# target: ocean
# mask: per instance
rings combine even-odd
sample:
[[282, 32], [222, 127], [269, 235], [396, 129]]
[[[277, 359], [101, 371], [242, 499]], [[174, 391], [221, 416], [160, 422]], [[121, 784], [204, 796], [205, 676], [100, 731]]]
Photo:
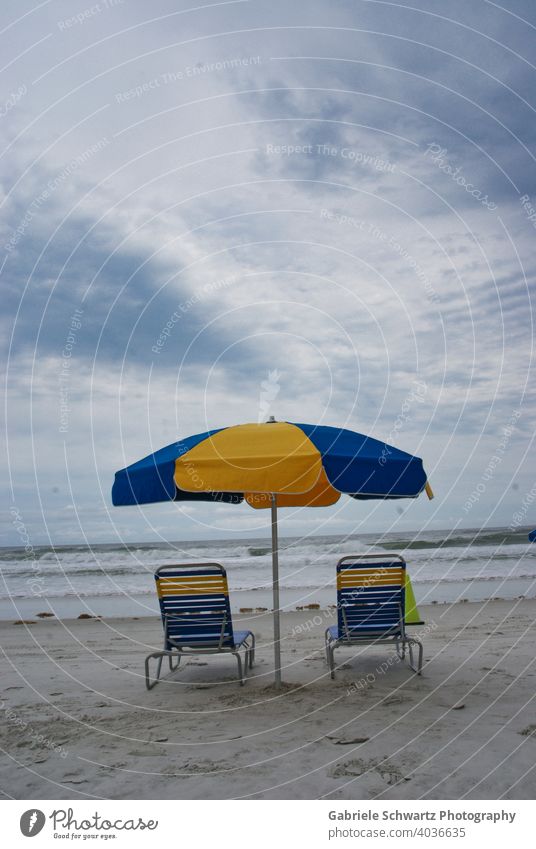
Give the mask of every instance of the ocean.
[[[0, 548], [0, 618], [31, 617], [40, 612], [53, 612], [62, 618], [87, 613], [106, 616], [133, 615], [154, 615], [158, 609], [154, 587], [153, 573], [158, 566], [172, 563], [217, 561], [227, 568], [233, 609], [271, 607], [271, 556], [268, 539], [190, 541], [165, 544], [139, 543], [56, 546], [37, 546], [26, 552], [21, 547]], [[291, 610], [298, 605], [335, 603], [335, 569], [338, 559], [346, 554], [399, 553], [405, 557], [418, 603], [450, 603], [460, 600], [479, 601], [491, 598], [511, 599], [536, 596], [536, 544], [527, 542], [528, 529], [493, 528], [339, 536], [284, 537], [280, 539], [280, 573], [282, 608]]]

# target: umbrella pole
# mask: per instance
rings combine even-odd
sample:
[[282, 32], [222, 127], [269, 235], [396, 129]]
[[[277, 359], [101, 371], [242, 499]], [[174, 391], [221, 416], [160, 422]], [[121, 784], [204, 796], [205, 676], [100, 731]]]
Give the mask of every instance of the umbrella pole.
[[276, 494], [270, 494], [271, 506], [272, 557], [273, 587], [273, 617], [274, 639], [275, 676], [274, 680], [276, 689], [281, 688], [281, 661], [280, 638], [280, 614], [279, 581], [278, 544], [277, 513], [277, 505]]

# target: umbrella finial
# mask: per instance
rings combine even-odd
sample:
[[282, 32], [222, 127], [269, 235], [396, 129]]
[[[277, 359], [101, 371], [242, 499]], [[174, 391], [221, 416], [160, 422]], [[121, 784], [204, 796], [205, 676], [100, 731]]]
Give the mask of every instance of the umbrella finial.
[[275, 418], [273, 415], [271, 415], [266, 423], [276, 423], [276, 419]]

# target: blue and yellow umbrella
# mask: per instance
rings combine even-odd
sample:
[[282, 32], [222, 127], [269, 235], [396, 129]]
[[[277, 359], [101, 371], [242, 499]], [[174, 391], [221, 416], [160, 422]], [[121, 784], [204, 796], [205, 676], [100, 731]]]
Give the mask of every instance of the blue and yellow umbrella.
[[255, 509], [271, 508], [272, 540], [275, 676], [276, 686], [281, 683], [279, 580], [278, 557], [277, 508], [304, 506], [317, 507], [333, 505], [344, 493], [355, 499], [382, 499], [415, 498], [424, 490], [433, 497], [421, 459], [370, 437], [346, 429], [272, 420], [262, 424], [244, 424], [208, 431], [185, 438], [161, 449], [116, 473], [112, 493], [113, 505], [132, 505], [168, 501], [200, 501], [238, 503], [245, 501]]

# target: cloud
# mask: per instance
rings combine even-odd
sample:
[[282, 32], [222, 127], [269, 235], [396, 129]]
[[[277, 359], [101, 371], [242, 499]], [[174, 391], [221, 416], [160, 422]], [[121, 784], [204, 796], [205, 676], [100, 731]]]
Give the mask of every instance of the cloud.
[[[320, 421], [370, 432], [423, 456], [439, 495], [432, 506], [418, 502], [399, 519], [390, 504], [359, 506], [359, 519], [373, 527], [465, 521], [461, 506], [478, 481], [514, 408], [522, 411], [502, 466], [470, 519], [484, 521], [514, 477], [522, 492], [529, 488], [530, 470], [524, 461], [532, 436], [532, 312], [535, 272], [533, 226], [519, 196], [534, 198], [534, 69], [530, 63], [534, 16], [531, 3], [517, 3], [515, 12], [487, 4], [485, 16], [471, 3], [414, 10], [382, 2], [309, 4], [306, 13], [289, 3], [239, 2], [186, 10], [164, 1], [149, 12], [139, 0], [127, 0], [79, 20], [67, 2], [35, 9], [11, 27], [2, 115], [0, 264], [6, 314], [3, 318], [7, 367], [9, 460], [16, 502], [25, 508], [35, 539], [169, 538], [260, 532], [259, 518], [239, 509], [207, 519], [205, 507], [166, 505], [129, 512], [110, 511], [109, 491], [114, 470], [184, 434], [258, 417], [262, 382], [275, 370], [281, 385], [272, 403], [278, 418]], [[324, 512], [322, 532], [356, 529], [355, 504]], [[319, 524], [303, 512], [288, 519], [288, 531], [308, 533]], [[399, 413], [419, 382], [426, 389], [399, 428]], [[519, 496], [512, 492], [493, 519], [508, 524]], [[17, 542], [8, 519], [2, 539]]]

